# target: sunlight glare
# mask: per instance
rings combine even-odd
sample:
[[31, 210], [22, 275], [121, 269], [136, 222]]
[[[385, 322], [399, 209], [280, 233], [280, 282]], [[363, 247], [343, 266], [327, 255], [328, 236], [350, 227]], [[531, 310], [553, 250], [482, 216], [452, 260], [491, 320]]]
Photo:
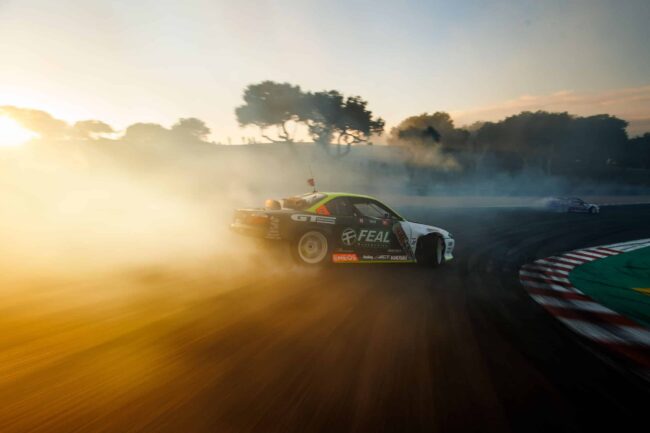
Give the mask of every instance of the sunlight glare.
[[0, 116], [0, 147], [14, 147], [19, 146], [28, 141], [38, 136], [37, 134], [24, 128], [16, 121], [6, 116]]

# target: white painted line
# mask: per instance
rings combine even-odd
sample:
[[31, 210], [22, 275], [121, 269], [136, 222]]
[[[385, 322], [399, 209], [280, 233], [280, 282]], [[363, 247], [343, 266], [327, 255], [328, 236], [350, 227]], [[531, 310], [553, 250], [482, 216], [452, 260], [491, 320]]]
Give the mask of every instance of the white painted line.
[[609, 245], [601, 246], [612, 249], [617, 249], [623, 251], [629, 251], [647, 246], [650, 246], [650, 239], [642, 239], [638, 240]]
[[575, 266], [588, 262], [585, 260], [571, 258], [564, 256], [554, 256], [547, 259], [545, 260], [547, 260], [551, 259], [561, 261], [562, 263]]
[[616, 326], [616, 332], [629, 340], [633, 341], [641, 345], [650, 346], [650, 332], [644, 329], [635, 327], [625, 326]]
[[540, 265], [536, 265], [532, 264], [534, 265], [530, 265], [526, 268], [529, 270], [538, 270], [544, 272], [550, 272], [558, 274], [568, 276], [570, 271], [566, 270], [557, 268], [553, 268], [545, 266]]
[[640, 328], [625, 326], [607, 324], [603, 325], [581, 320], [569, 319], [558, 317], [561, 321], [574, 330], [587, 337], [596, 340], [604, 342], [625, 344], [630, 345], [635, 345], [650, 346], [650, 332]]
[[563, 269], [570, 270], [574, 269], [576, 267], [573, 265], [563, 264], [549, 261], [544, 259], [540, 259], [542, 260], [537, 260], [535, 263], [549, 266], [553, 268], [559, 268]]
[[585, 311], [617, 315], [617, 313], [595, 302], [578, 300], [565, 300], [547, 296], [531, 294], [532, 298], [539, 303], [546, 306]]
[[617, 255], [620, 253], [618, 252], [612, 251], [608, 251], [597, 247], [592, 249], [587, 249], [586, 251], [594, 252], [596, 253], [603, 254], [607, 256], [612, 256]]
[[549, 279], [555, 281], [566, 283], [570, 283], [569, 279], [563, 277], [550, 275], [541, 273], [533, 272], [525, 270], [521, 270], [519, 274], [521, 276], [525, 276], [534, 278]]
[[596, 324], [579, 320], [571, 319], [567, 319], [555, 316], [567, 326], [575, 332], [584, 336], [585, 337], [601, 342], [623, 344], [629, 344], [629, 342], [608, 331], [608, 330]]
[[[584, 264], [641, 248], [650, 247], [650, 238], [620, 244], [606, 245], [568, 252], [560, 255], [538, 260], [532, 263], [523, 265], [519, 272], [520, 281], [534, 301], [547, 308], [549, 312], [575, 333], [600, 343], [623, 356], [630, 357], [629, 353], [619, 348], [625, 346], [632, 348], [650, 347], [650, 330], [595, 301], [576, 288], [572, 286], [568, 276], [573, 269]], [[646, 361], [630, 358], [646, 368], [650, 360]]]
[[562, 256], [564, 257], [576, 260], [581, 261], [581, 264], [587, 263], [593, 261], [598, 259], [596, 258], [590, 257], [586, 257], [582, 255], [578, 255], [575, 253], [566, 253]]
[[596, 253], [587, 252], [583, 250], [579, 251], [574, 251], [566, 254], [580, 257], [581, 256], [591, 259], [591, 261], [608, 257], [607, 255]]
[[526, 280], [521, 281], [524, 286], [542, 289], [546, 289], [553, 290], [560, 292], [571, 292], [576, 293], [577, 291], [571, 288], [565, 287], [560, 285], [544, 282], [538, 282]]

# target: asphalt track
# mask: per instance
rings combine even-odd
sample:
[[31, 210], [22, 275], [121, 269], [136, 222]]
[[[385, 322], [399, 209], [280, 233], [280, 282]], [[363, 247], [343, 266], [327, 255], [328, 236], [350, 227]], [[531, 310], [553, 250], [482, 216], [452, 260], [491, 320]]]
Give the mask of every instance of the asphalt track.
[[[48, 309], [55, 294], [68, 290], [59, 286], [39, 308], [30, 300], [4, 300], [0, 317], [0, 432], [193, 432], [488, 431], [584, 431], [614, 427], [618, 430], [647, 420], [648, 388], [636, 375], [575, 336], [530, 299], [518, 283], [517, 272], [523, 263], [571, 249], [650, 237], [650, 206], [604, 208], [600, 215], [559, 214], [520, 209], [462, 209], [438, 211], [416, 208], [402, 210], [407, 216], [451, 230], [457, 241], [456, 259], [437, 271], [410, 265], [340, 266], [321, 271], [307, 272], [289, 267], [271, 273], [260, 267], [241, 278], [219, 279], [199, 270], [190, 275], [155, 272], [132, 276], [142, 294], [123, 302], [92, 302], [92, 314], [85, 305], [65, 302]], [[103, 281], [86, 281], [77, 290], [92, 291], [95, 285], [127, 284]], [[205, 293], [199, 298], [183, 298], [189, 291]]]

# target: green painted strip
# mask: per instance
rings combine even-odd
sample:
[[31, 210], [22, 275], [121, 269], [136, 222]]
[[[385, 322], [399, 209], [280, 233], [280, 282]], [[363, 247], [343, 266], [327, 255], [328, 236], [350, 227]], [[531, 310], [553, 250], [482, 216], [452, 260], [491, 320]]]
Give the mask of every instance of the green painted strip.
[[575, 268], [569, 273], [569, 279], [575, 287], [601, 304], [643, 325], [650, 327], [650, 294], [638, 289], [650, 287], [650, 247], [645, 247], [640, 249], [586, 263]]

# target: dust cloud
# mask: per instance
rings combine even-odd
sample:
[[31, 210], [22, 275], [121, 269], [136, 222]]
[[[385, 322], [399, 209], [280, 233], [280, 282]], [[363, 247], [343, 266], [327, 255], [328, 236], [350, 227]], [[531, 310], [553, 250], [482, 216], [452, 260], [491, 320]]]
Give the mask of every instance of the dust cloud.
[[[260, 204], [262, 195], [255, 193], [255, 186], [262, 184], [263, 170], [240, 167], [231, 158], [225, 161], [211, 155], [187, 154], [179, 150], [168, 149], [153, 156], [147, 152], [139, 153], [125, 147], [107, 150], [87, 143], [62, 148], [54, 142], [0, 150], [0, 295], [37, 287], [89, 280], [104, 281], [124, 280], [108, 291], [117, 294], [119, 287], [129, 286], [128, 293], [134, 290], [130, 282], [141, 279], [201, 274], [201, 278], [233, 278], [249, 273], [251, 269], [273, 271], [273, 266], [257, 243], [229, 232], [233, 208]], [[253, 173], [260, 173], [256, 180]]]
[[[542, 173], [522, 172], [512, 176], [479, 171], [462, 177], [439, 168], [456, 162], [418, 157], [418, 165], [409, 164], [401, 149], [391, 146], [357, 146], [346, 158], [334, 159], [315, 146], [302, 144], [280, 145], [219, 146], [214, 144], [152, 143], [134, 145], [121, 140], [38, 140], [19, 148], [0, 149], [0, 281], [4, 289], [21, 285], [11, 283], [63, 278], [79, 279], [91, 275], [130, 273], [173, 273], [223, 276], [248, 275], [251, 270], [267, 272], [300, 272], [287, 261], [277, 258], [288, 255], [270, 252], [258, 243], [230, 232], [229, 226], [234, 208], [260, 206], [265, 198], [280, 198], [307, 191], [306, 178], [315, 177], [318, 189], [324, 191], [347, 191], [376, 195], [396, 206], [536, 206], [540, 196], [565, 193], [581, 187], [559, 178], [544, 177]], [[586, 183], [583, 192], [596, 193], [595, 185]]]

